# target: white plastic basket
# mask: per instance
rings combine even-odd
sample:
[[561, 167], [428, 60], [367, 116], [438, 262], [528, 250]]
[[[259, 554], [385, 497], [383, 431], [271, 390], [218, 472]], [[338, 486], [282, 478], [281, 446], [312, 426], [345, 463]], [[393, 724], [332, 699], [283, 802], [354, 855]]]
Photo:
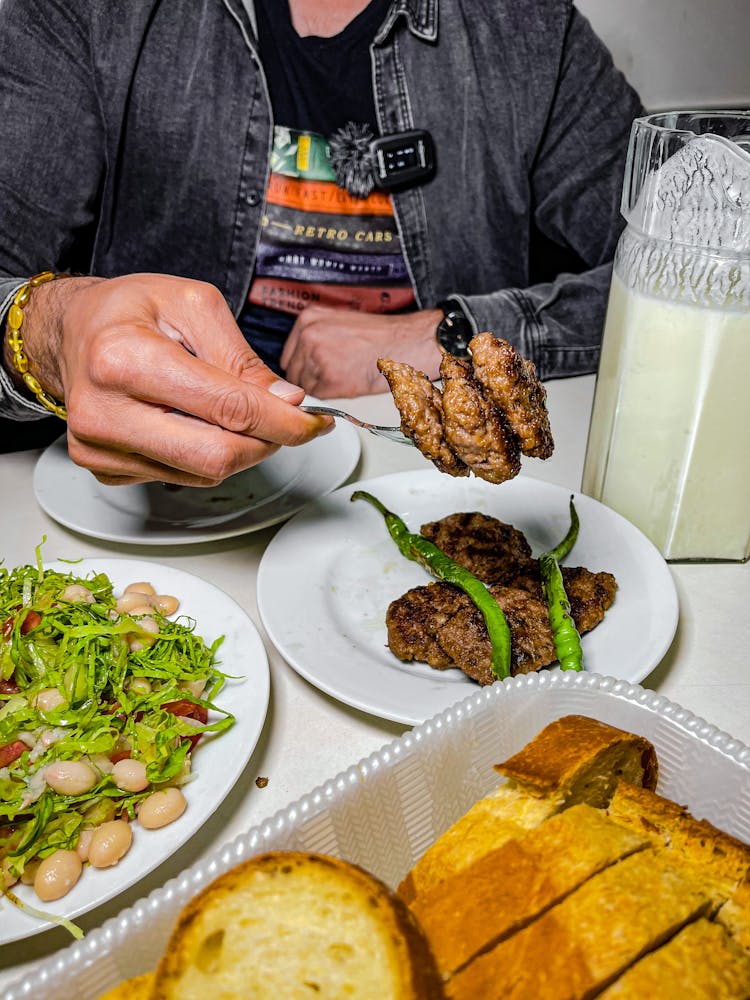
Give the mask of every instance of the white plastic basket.
[[491, 766], [517, 751], [551, 721], [565, 714], [584, 714], [646, 737], [656, 746], [660, 767], [659, 791], [734, 835], [750, 842], [750, 748], [661, 696], [637, 686], [602, 675], [542, 672], [499, 682], [462, 701], [328, 781], [169, 882], [76, 943], [47, 959], [30, 975], [7, 988], [2, 1000], [94, 1000], [121, 980], [154, 967], [163, 952], [175, 919], [187, 901], [217, 876], [249, 856], [271, 849], [300, 849], [337, 855], [365, 867], [394, 887], [428, 845], [499, 780]]

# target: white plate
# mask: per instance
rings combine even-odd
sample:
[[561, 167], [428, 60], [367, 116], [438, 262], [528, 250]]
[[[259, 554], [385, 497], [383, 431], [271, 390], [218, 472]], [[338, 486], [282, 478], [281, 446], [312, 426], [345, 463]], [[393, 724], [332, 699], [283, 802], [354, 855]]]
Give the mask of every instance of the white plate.
[[[119, 594], [129, 582], [149, 581], [159, 593], [170, 594], [181, 600], [175, 621], [183, 614], [196, 620], [196, 632], [209, 644], [220, 635], [225, 637], [217, 653], [217, 667], [240, 679], [227, 681], [215, 704], [232, 712], [236, 720], [232, 727], [219, 735], [206, 734], [198, 744], [193, 759], [194, 779], [184, 788], [188, 806], [181, 819], [159, 830], [147, 831], [135, 824], [133, 846], [116, 868], [101, 870], [86, 868], [79, 882], [60, 902], [42, 905], [31, 888], [16, 885], [15, 892], [28, 904], [71, 919], [98, 906], [134, 884], [168, 858], [202, 827], [238, 780], [260, 736], [268, 708], [270, 683], [267, 654], [257, 629], [240, 606], [218, 588], [186, 572], [156, 563], [138, 560], [109, 558], [91, 558], [72, 563], [50, 562], [51, 568], [86, 576], [91, 572], [106, 572]], [[6, 901], [0, 905], [0, 945], [37, 934], [55, 925], [30, 918]]]
[[90, 472], [74, 464], [68, 457], [65, 435], [50, 445], [42, 454], [35, 468], [33, 483], [36, 499], [44, 511], [60, 524], [91, 537], [141, 545], [186, 544], [234, 536], [276, 524], [302, 509], [309, 501], [329, 492], [344, 482], [356, 466], [361, 451], [357, 430], [342, 421], [328, 434], [299, 447], [283, 448], [255, 467], [235, 475], [214, 488], [171, 487], [157, 483], [129, 486], [106, 486], [99, 483]]
[[477, 689], [475, 694], [321, 784], [293, 804], [226, 844], [88, 935], [85, 940], [49, 957], [2, 992], [2, 1000], [94, 1000], [127, 977], [153, 969], [164, 951], [180, 909], [217, 876], [250, 857], [268, 850], [299, 850], [331, 854], [359, 864], [395, 887], [429, 844], [499, 782], [492, 765], [511, 756], [555, 718], [572, 713], [587, 715], [652, 740], [660, 763], [658, 791], [735, 836], [750, 843], [750, 749], [664, 697], [626, 682], [591, 674], [544, 671]]
[[[350, 502], [352, 491], [362, 488], [372, 493], [416, 531], [425, 522], [459, 511], [481, 511], [522, 529], [536, 555], [558, 543], [569, 527], [569, 489], [521, 476], [498, 487], [477, 479], [450, 478], [434, 470], [394, 474], [344, 487], [311, 504], [277, 533], [261, 559], [257, 587], [258, 610], [270, 639], [291, 666], [314, 685], [343, 702], [387, 719], [415, 725], [467, 695], [475, 684], [459, 670], [437, 671], [424, 664], [402, 663], [388, 650], [385, 617], [388, 604], [411, 588], [431, 580], [425, 569], [401, 556], [388, 533], [381, 515], [366, 501]], [[651, 542], [624, 518], [586, 495], [574, 495], [581, 531], [567, 564], [612, 572], [618, 581], [617, 598], [602, 624], [581, 639], [586, 669], [636, 682], [645, 677], [660, 661], [674, 637], [678, 616], [676, 589], [668, 567]]]

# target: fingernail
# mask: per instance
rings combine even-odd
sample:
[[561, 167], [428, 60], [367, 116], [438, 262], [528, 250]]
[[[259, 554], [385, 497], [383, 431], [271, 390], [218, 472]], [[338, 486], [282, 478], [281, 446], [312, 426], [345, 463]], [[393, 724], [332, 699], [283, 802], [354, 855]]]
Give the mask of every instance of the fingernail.
[[270, 393], [282, 398], [286, 398], [296, 396], [302, 391], [300, 387], [283, 380], [277, 380], [267, 389]]

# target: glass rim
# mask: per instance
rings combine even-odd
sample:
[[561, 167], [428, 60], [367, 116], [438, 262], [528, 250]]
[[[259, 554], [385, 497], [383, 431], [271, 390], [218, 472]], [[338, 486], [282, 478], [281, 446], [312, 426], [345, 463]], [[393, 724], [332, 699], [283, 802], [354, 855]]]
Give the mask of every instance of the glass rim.
[[668, 132], [675, 135], [693, 136], [697, 137], [707, 133], [697, 133], [693, 129], [676, 127], [673, 123], [678, 119], [686, 118], [705, 119], [709, 118], [730, 120], [734, 119], [750, 126], [750, 109], [688, 109], [654, 112], [634, 119], [633, 126], [644, 126], [662, 132]]

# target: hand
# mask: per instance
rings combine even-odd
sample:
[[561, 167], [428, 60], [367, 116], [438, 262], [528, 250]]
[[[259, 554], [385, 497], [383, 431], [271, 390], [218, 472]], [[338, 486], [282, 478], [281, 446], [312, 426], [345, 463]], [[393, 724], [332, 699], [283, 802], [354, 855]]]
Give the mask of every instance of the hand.
[[141, 274], [112, 279], [82, 278], [61, 279], [36, 288], [25, 310], [24, 335], [26, 351], [39, 380], [49, 392], [65, 400], [68, 412], [68, 451], [74, 463], [89, 468], [99, 480], [107, 484], [163, 481], [182, 485], [209, 486], [272, 455], [280, 445], [298, 445], [333, 427], [331, 419], [308, 415], [296, 408], [304, 396], [303, 390], [281, 380], [263, 364], [245, 342], [220, 291], [205, 283], [165, 275]]
[[290, 380], [318, 398], [350, 397], [384, 392], [389, 387], [377, 368], [377, 358], [384, 357], [405, 362], [422, 371], [432, 379], [437, 379], [441, 353], [435, 339], [435, 332], [443, 314], [439, 309], [394, 315], [371, 314], [310, 305], [298, 317], [290, 333], [281, 356], [281, 365]]

